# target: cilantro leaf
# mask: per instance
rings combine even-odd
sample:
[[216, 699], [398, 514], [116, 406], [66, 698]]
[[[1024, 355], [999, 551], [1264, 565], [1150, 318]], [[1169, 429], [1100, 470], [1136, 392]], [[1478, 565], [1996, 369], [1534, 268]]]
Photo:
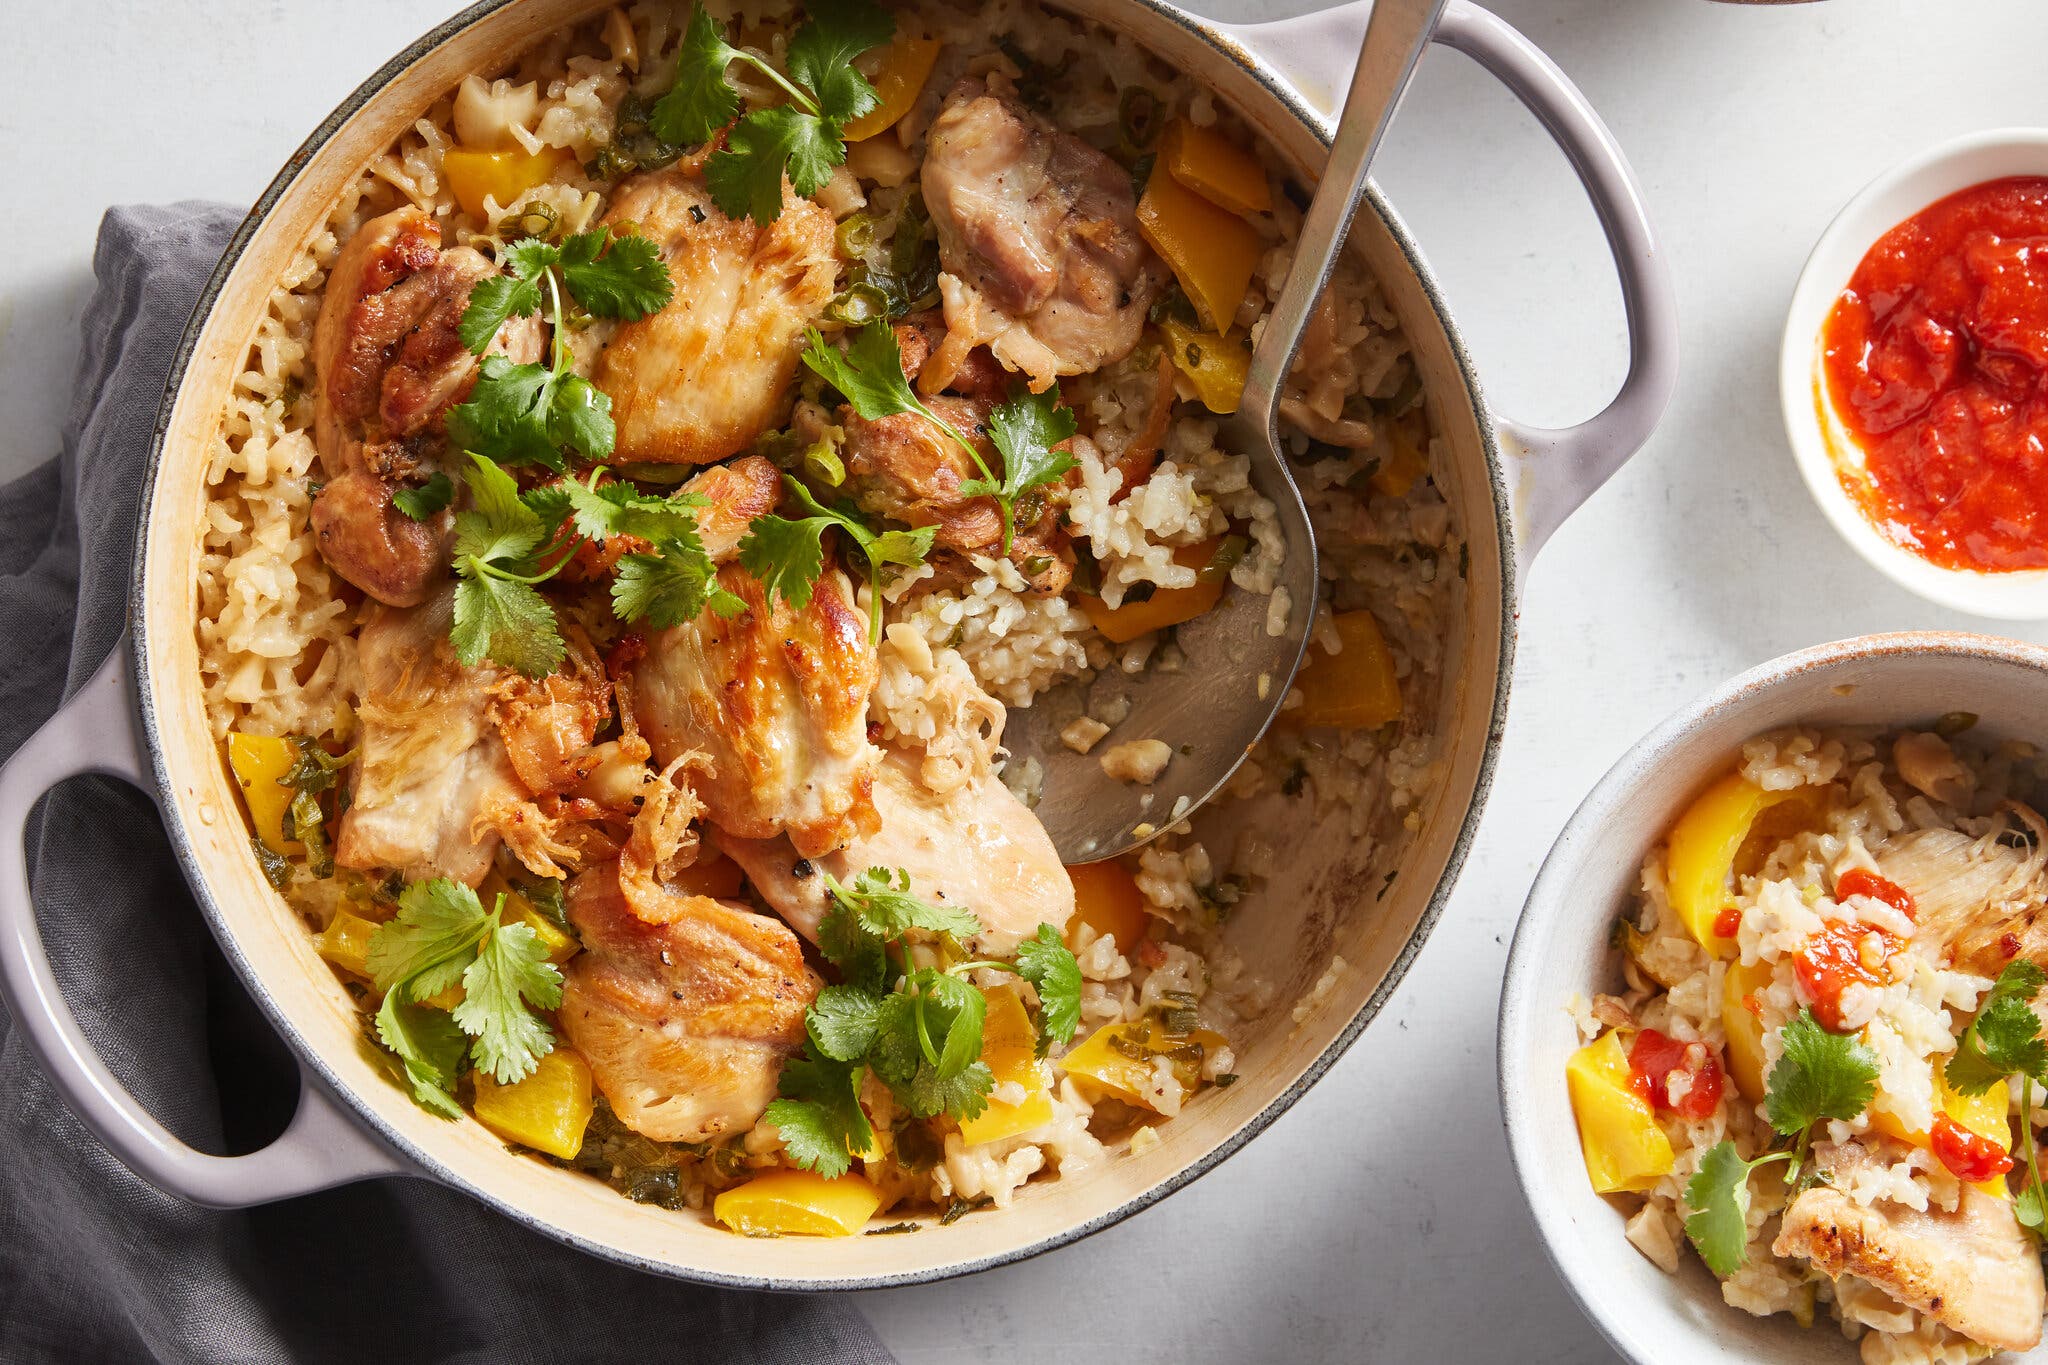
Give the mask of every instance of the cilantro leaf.
[[914, 973], [910, 985], [919, 1016], [920, 1042], [928, 1060], [944, 1078], [954, 1077], [980, 1056], [987, 1007], [985, 996], [972, 983], [949, 972], [933, 968]]
[[539, 281], [550, 266], [557, 264], [561, 257], [561, 249], [544, 237], [524, 237], [509, 244], [505, 249], [502, 264], [518, 278]]
[[765, 600], [771, 603], [779, 596], [800, 612], [809, 606], [815, 583], [823, 568], [823, 534], [829, 526], [841, 524], [831, 516], [791, 520], [772, 514], [755, 517], [738, 549], [738, 562], [762, 585]]
[[542, 292], [533, 274], [513, 275], [497, 274], [478, 281], [471, 289], [457, 328], [458, 340], [473, 354], [482, 355], [488, 349], [500, 328], [510, 317], [534, 315], [543, 304]]
[[468, 1039], [447, 1012], [408, 1003], [397, 989], [388, 991], [375, 1019], [377, 1037], [400, 1062], [418, 1104], [441, 1117], [458, 1120], [463, 1114], [452, 1093]]
[[2048, 1208], [2048, 1196], [2044, 1196], [2043, 1186], [2030, 1180], [2015, 1197], [2013, 1208], [2015, 1219], [2023, 1226], [2038, 1232], [2044, 1225], [2044, 1208]]
[[727, 66], [742, 54], [726, 42], [718, 24], [700, 3], [694, 4], [679, 49], [672, 87], [653, 105], [648, 121], [650, 130], [663, 142], [680, 145], [706, 142], [737, 115], [741, 97], [725, 76]]
[[1073, 454], [1052, 448], [1075, 435], [1078, 429], [1075, 413], [1062, 404], [1056, 388], [1037, 395], [1018, 385], [1006, 400], [991, 411], [987, 428], [990, 441], [1003, 457], [1003, 476], [999, 482], [985, 479], [963, 481], [959, 491], [966, 496], [989, 496], [997, 498], [1004, 517], [1003, 553], [1008, 553], [1015, 530], [1010, 521], [1016, 499], [1031, 489], [1055, 483], [1077, 464]]
[[785, 485], [790, 496], [811, 515], [795, 520], [771, 514], [754, 518], [737, 550], [740, 564], [762, 584], [767, 603], [780, 596], [799, 612], [808, 606], [824, 564], [822, 538], [827, 528], [841, 530], [865, 559], [870, 590], [870, 638], [880, 639], [883, 572], [889, 566], [914, 566], [925, 561], [937, 534], [936, 526], [877, 532], [864, 523], [849, 504], [837, 509], [822, 506], [803, 484], [785, 475]]
[[2028, 1002], [2040, 991], [2045, 977], [2040, 968], [2027, 959], [2016, 959], [2005, 968], [1981, 1001], [1976, 1019], [1957, 1040], [1957, 1046], [1944, 1071], [1950, 1086], [1965, 1095], [1980, 1095], [2016, 1072], [2048, 1083], [2048, 1043], [2041, 1038], [2040, 1022]]
[[1875, 1094], [1878, 1066], [1875, 1053], [1852, 1036], [1833, 1034], [1822, 1028], [1808, 1009], [1784, 1026], [1780, 1035], [1785, 1050], [1769, 1074], [1765, 1114], [1777, 1132], [1788, 1135], [1801, 1133], [1822, 1119], [1853, 1120], [1867, 1108]]
[[654, 543], [669, 539], [694, 538], [697, 532], [696, 510], [709, 501], [701, 495], [681, 492], [663, 498], [642, 493], [630, 483], [619, 479], [600, 485], [595, 482], [600, 470], [592, 472], [590, 485], [568, 479], [559, 485], [582, 533], [601, 543], [615, 536], [628, 536]]
[[828, 872], [818, 869], [832, 898], [856, 917], [863, 928], [884, 941], [893, 940], [915, 928], [960, 938], [970, 937], [982, 928], [979, 919], [970, 909], [936, 906], [911, 893], [908, 872], [874, 867], [857, 874], [850, 887], [838, 881]]
[[564, 372], [555, 376], [547, 395], [546, 435], [553, 448], [567, 447], [593, 462], [609, 458], [615, 446], [616, 428], [611, 415], [611, 398], [588, 380], [574, 373]]
[[455, 1023], [476, 1039], [473, 1051], [476, 1064], [503, 1085], [530, 1077], [541, 1058], [554, 1049], [552, 1031], [528, 1006], [549, 1010], [560, 1005], [563, 975], [548, 959], [546, 948], [529, 924], [501, 922], [503, 897], [490, 916], [488, 931], [474, 960], [462, 975], [465, 997], [451, 1012]]
[[444, 472], [435, 471], [426, 482], [416, 487], [398, 489], [393, 495], [393, 505], [403, 514], [415, 521], [426, 521], [448, 506], [453, 496], [453, 483]]
[[728, 131], [725, 147], [708, 159], [704, 172], [705, 182], [719, 208], [731, 218], [750, 217], [763, 225], [776, 221], [782, 210], [784, 173], [798, 195], [814, 194], [846, 156], [835, 127], [794, 107], [785, 105], [751, 111]]
[[[541, 363], [516, 364], [504, 355], [492, 354], [483, 358], [478, 379], [467, 401], [450, 409], [446, 416], [448, 434], [462, 448], [510, 463], [536, 462], [561, 473], [565, 466], [549, 430], [556, 380], [554, 372]], [[600, 452], [585, 452], [595, 459], [609, 454], [609, 447]]]
[[994, 1075], [985, 1063], [977, 1061], [949, 1077], [928, 1064], [920, 1068], [908, 1088], [907, 1105], [919, 1118], [942, 1114], [960, 1120], [976, 1118], [986, 1109], [989, 1094], [994, 1086]]
[[1016, 971], [1037, 990], [1040, 1008], [1037, 1054], [1044, 1057], [1052, 1045], [1063, 1045], [1075, 1035], [1080, 1019], [1083, 979], [1075, 957], [1065, 944], [1058, 930], [1051, 924], [1040, 924], [1035, 937], [1020, 942], [1015, 959]]
[[1748, 1238], [1747, 1214], [1751, 1203], [1748, 1180], [1753, 1164], [1740, 1158], [1732, 1141], [1723, 1140], [1707, 1152], [1685, 1190], [1685, 1202], [1693, 1211], [1685, 1219], [1685, 1233], [1713, 1274], [1724, 1278], [1735, 1273], [1745, 1261]]
[[880, 1026], [880, 1001], [874, 993], [848, 984], [824, 987], [807, 1012], [806, 1021], [810, 1039], [822, 1055], [835, 1061], [848, 1062], [861, 1059], [872, 1045]]
[[845, 397], [859, 415], [870, 421], [908, 412], [923, 415], [972, 449], [972, 444], [929, 411], [913, 390], [903, 370], [900, 348], [892, 329], [884, 323], [870, 322], [848, 335], [844, 348], [829, 347], [816, 327], [807, 329], [802, 361]]
[[647, 619], [658, 629], [667, 629], [693, 620], [707, 607], [722, 616], [731, 617], [745, 609], [745, 601], [716, 583], [715, 567], [693, 535], [688, 542], [670, 540], [657, 553], [627, 555], [618, 562], [611, 591], [615, 614], [626, 623]]
[[472, 668], [485, 656], [530, 678], [546, 677], [558, 667], [566, 652], [552, 606], [532, 585], [482, 573], [459, 578], [455, 592], [450, 640], [459, 661]]
[[870, 111], [880, 101], [870, 82], [854, 68], [854, 59], [872, 48], [888, 43], [894, 34], [895, 24], [891, 14], [866, 0], [809, 0], [806, 7], [810, 20], [790, 41], [787, 56], [788, 74], [813, 92], [824, 116], [841, 125]]
[[833, 902], [821, 919], [818, 931], [818, 946], [825, 959], [839, 969], [846, 983], [874, 993], [884, 990], [888, 969], [884, 941], [863, 927], [857, 915], [843, 905]]
[[791, 1161], [829, 1178], [846, 1173], [853, 1152], [866, 1150], [873, 1143], [873, 1129], [858, 1100], [859, 1065], [830, 1060], [810, 1049], [784, 1065], [779, 1082], [780, 1098], [768, 1105], [763, 1117], [777, 1128]]
[[486, 915], [474, 891], [463, 883], [446, 877], [411, 883], [400, 893], [397, 917], [382, 925], [372, 934], [367, 953], [367, 965], [376, 987], [390, 995], [402, 981], [426, 987], [417, 994], [432, 996], [455, 981], [472, 957], [485, 929]]
[[588, 312], [599, 317], [638, 320], [666, 305], [673, 295], [673, 283], [656, 242], [633, 233], [613, 240], [608, 226], [569, 236], [560, 249], [560, 269], [563, 286]]

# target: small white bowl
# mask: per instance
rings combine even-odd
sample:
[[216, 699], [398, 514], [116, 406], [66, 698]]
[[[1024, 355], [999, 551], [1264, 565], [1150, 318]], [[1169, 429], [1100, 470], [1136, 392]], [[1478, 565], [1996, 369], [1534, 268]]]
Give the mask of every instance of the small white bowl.
[[1934, 147], [1900, 164], [1872, 181], [1841, 210], [1814, 246], [1793, 293], [1781, 347], [1780, 388], [1785, 423], [1796, 462], [1811, 493], [1833, 526], [1866, 560], [1902, 586], [1940, 604], [1984, 617], [2017, 620], [2048, 620], [2048, 570], [1987, 573], [1938, 566], [1888, 540], [1868, 520], [1839, 481], [1836, 457], [1859, 458], [1857, 447], [1827, 397], [1822, 370], [1821, 330], [1828, 314], [1870, 247], [1894, 226], [1941, 199], [1978, 183], [2016, 176], [2048, 176], [2048, 129], [2010, 128], [1974, 133]]
[[[1858, 1351], [1825, 1319], [1803, 1331], [1788, 1317], [1756, 1318], [1723, 1302], [1717, 1282], [1687, 1246], [1677, 1275], [1661, 1272], [1625, 1239], [1623, 1201], [1594, 1194], [1585, 1171], [1565, 1080], [1565, 1063], [1580, 1040], [1564, 1005], [1569, 995], [1619, 990], [1620, 968], [1608, 942], [1610, 925], [1631, 902], [1646, 857], [1693, 795], [1737, 761], [1743, 741], [1791, 723], [1919, 725], [1952, 711], [1975, 711], [1984, 735], [2042, 741], [2048, 712], [2048, 647], [1977, 635], [1931, 632], [1868, 636], [1809, 649], [1759, 666], [1677, 713], [1630, 750], [1595, 787], [1560, 835], [1531, 889], [1509, 954], [1499, 1020], [1498, 1063], [1502, 1111], [1513, 1164], [1549, 1257], [1582, 1310], [1625, 1358], [1662, 1365], [1726, 1365], [1764, 1361], [1798, 1365], [1854, 1365]], [[2048, 1346], [2025, 1358], [2048, 1361]]]

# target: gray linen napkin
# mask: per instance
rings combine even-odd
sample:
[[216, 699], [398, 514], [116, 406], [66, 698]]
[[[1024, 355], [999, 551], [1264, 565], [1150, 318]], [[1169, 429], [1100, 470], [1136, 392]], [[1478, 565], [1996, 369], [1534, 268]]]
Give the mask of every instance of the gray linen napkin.
[[[426, 1180], [372, 1181], [265, 1208], [224, 1213], [190, 1206], [150, 1188], [105, 1152], [63, 1105], [0, 1011], [0, 1359], [7, 1361], [225, 1361], [334, 1360], [746, 1362], [891, 1361], [850, 1301], [719, 1292], [638, 1274], [567, 1249]], [[81, 364], [61, 456], [0, 490], [0, 759], [5, 759], [108, 654], [122, 628], [141, 472], [172, 350], [240, 214], [222, 205], [113, 209], [103, 222], [94, 262], [98, 287], [84, 320]], [[36, 903], [65, 997], [117, 1076], [182, 1140], [221, 1155], [256, 1148], [281, 1129], [297, 1093], [293, 1064], [205, 930], [148, 799], [125, 785], [94, 777], [70, 781], [48, 800], [29, 842]]]

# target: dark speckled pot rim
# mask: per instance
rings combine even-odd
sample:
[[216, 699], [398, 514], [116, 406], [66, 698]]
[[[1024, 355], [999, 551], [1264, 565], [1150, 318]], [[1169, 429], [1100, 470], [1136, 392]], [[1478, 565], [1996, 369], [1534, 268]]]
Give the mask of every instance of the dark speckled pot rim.
[[[1494, 778], [1514, 661], [1518, 572], [1508, 488], [1495, 421], [1482, 396], [1472, 359], [1452, 321], [1447, 302], [1411, 236], [1375, 185], [1368, 184], [1364, 203], [1376, 214], [1413, 272], [1446, 334], [1479, 434], [1494, 505], [1494, 530], [1502, 571], [1498, 626], [1500, 645], [1491, 712], [1469, 802], [1439, 881], [1407, 941], [1367, 1000], [1342, 1031], [1283, 1093], [1197, 1160], [1112, 1210], [1023, 1247], [920, 1271], [891, 1275], [783, 1279], [683, 1267], [585, 1238], [491, 1194], [405, 1140], [347, 1086], [290, 1022], [271, 989], [240, 949], [170, 800], [158, 800], [173, 848], [215, 937], [251, 995], [299, 1058], [352, 1113], [422, 1175], [462, 1191], [537, 1232], [600, 1257], [662, 1276], [728, 1288], [793, 1292], [879, 1289], [948, 1279], [1011, 1264], [1066, 1246], [1142, 1211], [1212, 1170], [1267, 1128], [1330, 1070], [1384, 1008], [1440, 918], [1470, 850]], [[408, 68], [461, 31], [518, 0], [482, 0], [426, 33], [357, 87], [315, 130], [272, 180], [232, 237], [174, 354], [149, 453], [130, 602], [131, 650], [144, 743], [160, 794], [175, 790], [155, 721], [154, 684], [146, 623], [144, 575], [165, 440], [180, 389], [207, 319], [244, 252], [288, 189], [339, 128]], [[1327, 147], [1332, 129], [1287, 82], [1214, 28], [1159, 0], [1118, 0], [1177, 26], [1235, 65]], [[1087, 5], [1054, 2], [1057, 7], [1091, 19]]]

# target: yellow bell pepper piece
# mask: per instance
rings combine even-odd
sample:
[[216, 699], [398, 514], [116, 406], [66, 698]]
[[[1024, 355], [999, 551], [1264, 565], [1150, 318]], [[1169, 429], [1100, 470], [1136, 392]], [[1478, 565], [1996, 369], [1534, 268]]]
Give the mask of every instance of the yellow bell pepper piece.
[[543, 946], [550, 962], [560, 965], [581, 950], [581, 943], [574, 935], [566, 932], [539, 911], [525, 895], [515, 889], [494, 871], [479, 888], [480, 899], [488, 909], [497, 894], [504, 894], [504, 923], [522, 923], [531, 928]]
[[987, 1007], [980, 1060], [990, 1068], [997, 1086], [1013, 1083], [1023, 1086], [1028, 1092], [1024, 1099], [1013, 1102], [991, 1100], [980, 1115], [960, 1122], [961, 1139], [970, 1146], [1002, 1140], [1044, 1125], [1053, 1115], [1047, 1066], [1036, 1057], [1036, 1033], [1018, 991], [1009, 985], [986, 991]]
[[315, 938], [316, 949], [326, 961], [364, 979], [372, 977], [366, 961], [370, 940], [379, 925], [344, 910], [336, 913], [324, 931]]
[[1404, 421], [1397, 421], [1387, 428], [1386, 452], [1368, 481], [1374, 491], [1391, 498], [1405, 497], [1415, 484], [1427, 471], [1427, 458]]
[[1722, 1017], [1727, 1044], [1728, 1070], [1741, 1094], [1752, 1102], [1760, 1102], [1766, 1094], [1766, 1080], [1762, 1021], [1744, 1004], [1744, 1000], [1767, 987], [1772, 977], [1772, 969], [1766, 964], [1745, 965], [1733, 961], [1725, 972]]
[[1177, 118], [1166, 130], [1159, 152], [1159, 160], [1181, 184], [1217, 206], [1242, 217], [1268, 212], [1272, 206], [1270, 187], [1264, 166], [1252, 152], [1238, 145], [1214, 128], [1199, 127], [1185, 118]]
[[1331, 655], [1312, 643], [1306, 660], [1294, 682], [1304, 695], [1303, 706], [1284, 714], [1292, 723], [1310, 726], [1333, 726], [1349, 729], [1372, 729], [1398, 719], [1402, 713], [1402, 700], [1393, 657], [1370, 610], [1339, 613], [1332, 621], [1343, 646], [1339, 654]]
[[[867, 74], [879, 100], [874, 108], [843, 125], [842, 136], [845, 142], [863, 141], [893, 126], [912, 108], [927, 81], [943, 45], [938, 39], [919, 33], [901, 32], [882, 50], [876, 69]], [[858, 59], [855, 66], [865, 66]]]
[[786, 1169], [771, 1172], [718, 1194], [713, 1203], [714, 1217], [734, 1231], [749, 1236], [809, 1235], [820, 1236], [843, 1236], [856, 1234], [881, 1204], [881, 1193], [861, 1175], [850, 1173], [830, 1179], [806, 1170]]
[[[1112, 609], [1099, 598], [1085, 595], [1079, 599], [1083, 611], [1098, 630], [1113, 643], [1124, 644], [1157, 630], [1191, 620], [1210, 610], [1220, 598], [1226, 585], [1226, 576], [1216, 576], [1213, 581], [1199, 581], [1187, 588], [1160, 588], [1142, 602], [1127, 601]], [[1214, 556], [1222, 539], [1218, 538], [1175, 550], [1175, 563], [1198, 570], [1206, 566]]]
[[486, 196], [493, 198], [500, 209], [510, 209], [520, 196], [551, 179], [557, 170], [574, 158], [565, 148], [544, 148], [535, 154], [516, 148], [501, 150], [475, 150], [456, 148], [443, 153], [442, 171], [460, 206], [473, 217], [484, 214]]
[[1120, 863], [1113, 860], [1066, 867], [1075, 894], [1076, 912], [1068, 933], [1084, 923], [1098, 934], [1114, 937], [1119, 953], [1127, 955], [1145, 936], [1151, 919], [1146, 900], [1130, 871]]
[[1738, 951], [1735, 938], [1716, 935], [1714, 925], [1721, 912], [1731, 904], [1733, 864], [1757, 817], [1767, 808], [1793, 796], [1798, 789], [1770, 793], [1737, 772], [1724, 776], [1698, 796], [1673, 825], [1667, 843], [1667, 885], [1671, 906], [1701, 946], [1712, 956], [1731, 957]]
[[279, 737], [231, 732], [227, 739], [229, 761], [247, 805], [256, 834], [271, 851], [282, 854], [301, 851], [302, 845], [284, 838], [283, 819], [295, 792], [279, 782], [298, 759], [298, 749], [289, 741]]
[[1628, 1061], [1619, 1035], [1611, 1030], [1593, 1043], [1576, 1050], [1567, 1063], [1567, 1084], [1580, 1135], [1582, 1153], [1592, 1187], [1600, 1194], [1651, 1190], [1675, 1165], [1670, 1141], [1657, 1123], [1650, 1103], [1633, 1089]]
[[1262, 250], [1257, 231], [1245, 220], [1182, 185], [1161, 161], [1155, 165], [1137, 209], [1140, 233], [1176, 275], [1206, 330], [1227, 333], [1245, 296]]
[[1233, 327], [1225, 336], [1204, 332], [1169, 317], [1160, 324], [1174, 367], [1187, 376], [1204, 406], [1218, 414], [1234, 413], [1239, 407], [1248, 371], [1249, 345], [1246, 332]]
[[[1153, 1107], [1146, 1094], [1155, 1074], [1151, 1057], [1180, 1053], [1170, 1058], [1173, 1073], [1184, 1089], [1191, 1091], [1201, 1082], [1200, 1063], [1191, 1044], [1205, 1052], [1226, 1042], [1222, 1035], [1200, 1028], [1181, 1038], [1169, 1038], [1155, 1021], [1107, 1024], [1057, 1063], [1068, 1075], [1083, 1077], [1131, 1104]], [[1117, 1049], [1119, 1044], [1149, 1054], [1142, 1060]]]
[[584, 1132], [594, 1110], [592, 1072], [586, 1061], [574, 1051], [559, 1046], [541, 1058], [533, 1074], [513, 1084], [499, 1084], [481, 1067], [473, 1073], [476, 1090], [472, 1112], [479, 1122], [502, 1138], [565, 1160], [573, 1158], [582, 1146]]
[[[1951, 1089], [1945, 1079], [1945, 1059], [1937, 1059], [1933, 1068], [1933, 1108], [1967, 1130], [1992, 1141], [2009, 1154], [2012, 1149], [2009, 1091], [2003, 1084], [1993, 1086], [1982, 1094], [1969, 1096]], [[1931, 1150], [1931, 1136], [1928, 1132], [1908, 1128], [1903, 1120], [1886, 1108], [1874, 1107], [1869, 1112], [1870, 1126], [1912, 1146]], [[1979, 1190], [2000, 1198], [2010, 1198], [2010, 1191], [2003, 1176], [1973, 1183]]]

